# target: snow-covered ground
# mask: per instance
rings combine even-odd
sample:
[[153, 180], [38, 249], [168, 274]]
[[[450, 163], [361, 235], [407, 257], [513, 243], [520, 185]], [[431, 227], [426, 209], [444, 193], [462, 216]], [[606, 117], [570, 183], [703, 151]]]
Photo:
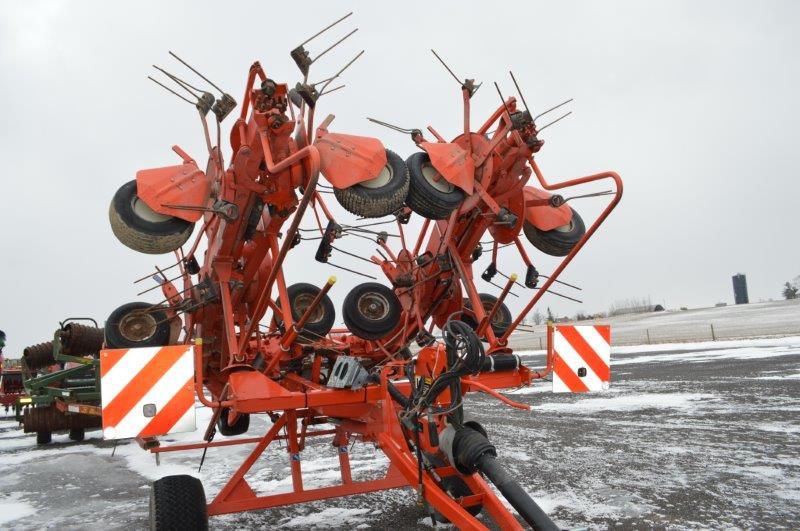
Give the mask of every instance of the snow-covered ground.
[[[583, 321], [573, 324], [589, 324], [594, 322], [611, 325], [613, 343], [620, 345], [636, 345], [654, 343], [673, 343], [683, 341], [712, 341], [712, 333], [719, 340], [759, 337], [774, 337], [800, 335], [800, 299], [764, 302], [687, 310], [683, 311], [678, 310], [616, 316], [596, 321]], [[535, 348], [546, 343], [546, 329], [542, 324], [512, 335], [512, 343], [519, 347]]]
[[[607, 392], [589, 395], [552, 395], [547, 382], [508, 392], [515, 399], [533, 404], [532, 412], [513, 410], [486, 396], [470, 395], [466, 415], [485, 425], [502, 461], [545, 510], [563, 527], [696, 529], [701, 528], [739, 528], [800, 529], [800, 336], [782, 338], [613, 348], [612, 388]], [[101, 440], [97, 431], [84, 444], [71, 443], [65, 435], [55, 436], [51, 446], [37, 448], [33, 437], [23, 435], [11, 419], [0, 422], [0, 529], [128, 529], [146, 527], [149, 482], [165, 474], [188, 473], [200, 476], [210, 497], [251, 448], [246, 445], [210, 449], [202, 472], [197, 472], [201, 452], [163, 454], [160, 466], [134, 443], [121, 443], [111, 457], [113, 444]], [[327, 528], [424, 529], [431, 525], [407, 488], [251, 513], [214, 517], [211, 522], [214, 529], [284, 528], [303, 529]], [[262, 458], [247, 480], [259, 492], [278, 492], [290, 488], [289, 464], [285, 449], [275, 447]], [[328, 441], [311, 441], [302, 455], [304, 469], [315, 474], [307, 486], [321, 486], [338, 482], [338, 457]], [[376, 477], [386, 469], [386, 459], [370, 445], [354, 444], [351, 455], [355, 479]], [[544, 360], [541, 351], [520, 352], [529, 366], [540, 366]], [[250, 436], [268, 429], [269, 419], [260, 415], [252, 420]], [[201, 431], [174, 437], [174, 441], [198, 440]], [[208, 409], [197, 410], [199, 427], [208, 419]]]

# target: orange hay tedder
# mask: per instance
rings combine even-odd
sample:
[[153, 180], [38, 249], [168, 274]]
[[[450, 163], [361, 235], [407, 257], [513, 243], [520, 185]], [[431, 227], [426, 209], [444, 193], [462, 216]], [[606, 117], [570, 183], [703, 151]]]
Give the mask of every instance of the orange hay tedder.
[[[448, 142], [430, 127], [431, 141], [421, 131], [373, 121], [408, 134], [419, 150], [405, 161], [376, 139], [331, 131], [332, 114], [314, 128], [315, 111], [328, 86], [364, 52], [319, 84], [309, 82], [309, 40], [290, 52], [304, 79], [293, 88], [271, 79], [258, 62], [251, 66], [240, 111], [230, 130], [231, 158], [225, 166], [219, 125], [237, 105], [233, 98], [173, 54], [183, 64], [221, 93], [218, 98], [161, 69], [184, 99], [199, 109], [209, 155], [205, 170], [176, 145], [180, 164], [141, 171], [115, 194], [110, 210], [111, 227], [122, 244], [148, 254], [174, 253], [178, 262], [154, 274], [166, 300], [158, 304], [130, 303], [115, 310], [106, 322], [106, 348], [101, 354], [104, 435], [108, 438], [136, 437], [145, 448], [156, 453], [231, 445], [254, 444], [253, 450], [208, 504], [200, 480], [191, 476], [168, 476], [153, 483], [150, 518], [154, 529], [206, 527], [210, 516], [402, 487], [414, 487], [431, 517], [467, 529], [486, 529], [477, 514], [483, 509], [500, 528], [517, 529], [522, 525], [487, 484], [490, 480], [527, 523], [539, 529], [555, 529], [549, 518], [496, 461], [497, 452], [478, 423], [464, 420], [463, 400], [469, 392], [484, 392], [514, 408], [529, 409], [499, 394], [496, 389], [524, 386], [548, 374], [550, 366], [537, 372], [525, 367], [508, 346], [510, 335], [619, 202], [623, 186], [617, 173], [609, 172], [549, 184], [533, 158], [543, 145], [535, 117], [508, 97], [475, 131], [471, 127], [470, 102], [478, 87], [472, 79], [458, 81], [463, 99], [463, 133]], [[344, 234], [372, 239], [377, 255], [362, 259], [380, 267], [388, 282], [359, 284], [345, 297], [342, 312], [346, 328], [334, 329], [335, 311], [328, 293], [336, 281], [333, 276], [320, 287], [305, 283], [286, 285], [283, 267], [287, 254], [316, 239], [316, 260], [327, 264]], [[492, 263], [481, 276], [489, 282], [497, 272], [498, 245], [514, 245], [528, 268], [523, 283], [534, 295], [515, 319], [503, 302], [518, 277], [508, 276], [498, 297], [479, 293], [473, 281], [473, 262], [480, 256], [487, 231], [492, 239]], [[285, 439], [294, 487], [289, 493], [255, 493], [244, 477], [269, 445]], [[330, 437], [340, 459], [341, 484], [304, 489], [302, 451], [308, 437]], [[613, 199], [589, 228], [556, 191], [604, 179], [614, 181]], [[347, 450], [352, 440], [372, 443], [389, 458], [388, 470], [380, 479], [353, 481]], [[214, 411], [202, 442], [161, 447], [155, 437], [193, 426], [195, 398]], [[520, 233], [540, 251], [564, 259], [542, 283]], [[344, 208], [360, 218], [387, 218], [353, 225], [337, 222], [322, 197], [330, 190]], [[238, 435], [247, 431], [251, 414], [268, 414], [272, 423], [267, 433], [215, 442], [215, 434]], [[396, 225], [398, 246], [390, 247], [388, 233], [373, 229], [384, 222]], [[304, 239], [303, 219], [316, 223], [319, 236]], [[418, 234], [407, 234], [413, 213], [424, 217]], [[201, 225], [194, 241], [185, 249], [196, 223]], [[170, 280], [166, 269], [180, 271]], [[533, 176], [541, 189], [528, 185]]]

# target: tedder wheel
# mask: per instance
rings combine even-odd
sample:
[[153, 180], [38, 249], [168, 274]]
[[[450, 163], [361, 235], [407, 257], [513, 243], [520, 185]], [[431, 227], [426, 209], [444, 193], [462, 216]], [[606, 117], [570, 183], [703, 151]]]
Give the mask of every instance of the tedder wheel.
[[[467, 484], [459, 476], [449, 476], [442, 479], [440, 487], [454, 499], [470, 496], [474, 494]], [[479, 503], [475, 505], [471, 505], [463, 508], [471, 515], [476, 516], [481, 512], [483, 505]], [[434, 517], [438, 523], [450, 523], [449, 519], [438, 511], [434, 509]]]
[[[505, 303], [501, 303], [500, 307], [493, 317], [490, 324], [496, 337], [502, 336], [511, 324], [512, 320], [512, 315]], [[466, 298], [464, 300], [464, 308], [471, 311], [468, 313], [463, 313], [460, 320], [469, 325], [473, 330], [477, 329], [478, 323], [473, 313], [471, 312], [472, 308], [470, 300]], [[496, 303], [498, 299], [490, 294], [480, 292], [479, 296], [485, 312], [488, 314]]]
[[137, 196], [136, 180], [124, 184], [116, 193], [109, 208], [109, 219], [113, 233], [121, 243], [136, 251], [148, 254], [162, 254], [172, 252], [179, 248], [188, 240], [192, 233], [194, 224], [188, 221], [172, 216], [160, 214], [154, 211]]
[[69, 431], [69, 439], [73, 441], [77, 441], [79, 442], [85, 439], [85, 428], [71, 428]]
[[165, 312], [161, 310], [142, 311], [152, 307], [150, 303], [140, 302], [126, 303], [113, 311], [106, 321], [105, 330], [105, 340], [107, 348], [129, 348], [163, 346], [168, 344], [170, 336], [170, 323]]
[[37, 444], [42, 445], [50, 443], [52, 439], [52, 434], [50, 431], [46, 431], [42, 430], [36, 432], [37, 440]]
[[370, 340], [381, 339], [397, 327], [401, 311], [401, 306], [400, 302], [392, 289], [381, 284], [372, 282], [368, 282], [356, 286], [346, 297], [343, 303], [343, 314], [345, 325], [357, 337]]
[[243, 434], [248, 431], [249, 428], [250, 414], [239, 414], [235, 423], [231, 425], [228, 421], [229, 408], [226, 407], [221, 410], [217, 423], [218, 431], [224, 436], [231, 436]]
[[409, 187], [409, 180], [408, 171], [404, 162], [401, 157], [390, 150], [386, 150], [387, 164], [375, 178], [342, 189], [334, 188], [334, 194], [339, 203], [348, 211], [358, 216], [366, 218], [375, 218], [389, 215], [401, 208], [405, 202]]
[[[334, 324], [336, 315], [335, 308], [329, 296], [325, 295], [319, 305], [315, 308], [306, 324], [298, 336], [298, 342], [303, 343], [312, 342], [328, 334]], [[317, 286], [306, 283], [297, 283], [287, 287], [287, 293], [290, 304], [293, 319], [296, 323], [303, 315], [320, 291]], [[276, 318], [281, 322], [280, 318], [276, 313]]]
[[157, 531], [208, 530], [208, 518], [205, 494], [201, 481], [193, 476], [185, 475], [174, 475], [164, 477], [155, 481], [152, 486], [150, 496], [150, 530]]
[[523, 226], [524, 233], [529, 242], [538, 249], [546, 254], [553, 256], [566, 256], [578, 242], [585, 233], [585, 226], [583, 220], [575, 210], [571, 208], [572, 212], [572, 218], [568, 224], [548, 231], [541, 231], [526, 220]]
[[406, 162], [409, 171], [410, 181], [408, 196], [406, 201], [409, 207], [415, 212], [426, 218], [438, 220], [447, 218], [451, 213], [455, 209], [461, 204], [465, 197], [464, 192], [444, 179], [440, 173], [431, 165], [429, 155], [424, 152], [419, 152], [410, 156]]

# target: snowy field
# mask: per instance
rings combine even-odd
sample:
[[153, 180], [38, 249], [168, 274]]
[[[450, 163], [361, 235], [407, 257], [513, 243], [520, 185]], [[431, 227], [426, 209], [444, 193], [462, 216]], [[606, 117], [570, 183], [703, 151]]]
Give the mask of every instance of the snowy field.
[[[716, 307], [625, 315], [598, 320], [598, 324], [610, 324], [612, 328], [612, 342], [617, 345], [637, 345], [657, 343], [712, 341], [712, 332], [716, 339], [736, 339], [760, 337], [776, 337], [800, 335], [800, 299]], [[544, 325], [532, 326], [532, 331], [518, 332], [512, 336], [512, 343], [518, 348], [538, 348], [546, 343], [546, 329]], [[595, 321], [582, 321], [574, 324], [588, 324]]]
[[[469, 395], [467, 416], [485, 424], [502, 460], [544, 509], [564, 528], [800, 529], [800, 336], [783, 338], [614, 348], [611, 391], [583, 396], [550, 394], [548, 382], [509, 392], [514, 399], [534, 405], [533, 412], [515, 411], [481, 395]], [[120, 444], [112, 458], [112, 444], [100, 440], [98, 431], [84, 444], [71, 443], [65, 435], [54, 435], [53, 444], [37, 449], [34, 438], [23, 434], [11, 419], [0, 422], [0, 529], [141, 529], [147, 526], [149, 482], [165, 474], [188, 473], [202, 477], [208, 494], [216, 494], [222, 481], [247, 453], [247, 446], [210, 449], [202, 473], [196, 473], [201, 452], [162, 455], [161, 467], [134, 443]], [[280, 509], [212, 518], [213, 529], [277, 528], [282, 529], [425, 529], [431, 526], [409, 489], [398, 490], [300, 505]], [[291, 486], [286, 452], [276, 448], [266, 455], [248, 479], [257, 492], [278, 492]], [[310, 487], [337, 482], [337, 455], [327, 443], [312, 441], [302, 456], [304, 469], [317, 475]], [[384, 471], [387, 462], [373, 447], [356, 443], [351, 454], [355, 479], [375, 477]], [[522, 352], [529, 367], [541, 366], [544, 357], [541, 351]], [[252, 419], [250, 436], [268, 429], [267, 417]], [[200, 432], [179, 436], [173, 440], [198, 440]], [[199, 426], [209, 417], [208, 409], [198, 409]]]

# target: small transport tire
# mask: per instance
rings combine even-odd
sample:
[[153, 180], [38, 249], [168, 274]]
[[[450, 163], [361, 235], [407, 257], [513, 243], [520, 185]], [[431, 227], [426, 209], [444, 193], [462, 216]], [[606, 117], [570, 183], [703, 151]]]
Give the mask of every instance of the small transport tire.
[[348, 293], [343, 303], [343, 316], [346, 327], [357, 337], [369, 340], [381, 339], [397, 327], [402, 308], [399, 300], [391, 288], [375, 282], [369, 282], [358, 285]]
[[85, 437], [85, 428], [71, 428], [69, 431], [69, 439], [73, 441], [79, 442], [84, 441]]
[[572, 212], [572, 218], [568, 224], [548, 231], [542, 231], [526, 220], [523, 226], [523, 230], [528, 241], [543, 253], [553, 256], [566, 256], [574, 247], [583, 236], [586, 230], [583, 220], [575, 210], [571, 208]]
[[208, 530], [208, 519], [207, 508], [204, 490], [201, 481], [193, 476], [185, 475], [175, 475], [164, 477], [153, 482], [150, 495], [150, 531], [165, 531]]
[[[459, 476], [449, 476], [442, 479], [441, 488], [454, 499], [470, 496], [474, 494], [467, 484]], [[482, 503], [465, 507], [464, 508], [467, 512], [473, 516], [477, 516], [483, 508]], [[437, 522], [444, 523], [450, 523], [449, 519], [438, 511], [434, 509], [434, 517]]]
[[416, 213], [426, 218], [438, 220], [447, 218], [465, 199], [465, 193], [459, 188], [446, 181], [436, 169], [431, 165], [429, 155], [424, 152], [419, 152], [410, 156], [406, 162], [408, 168], [410, 179], [409, 191], [406, 203]]
[[[334, 305], [329, 296], [325, 295], [310, 317], [298, 336], [298, 343], [308, 343], [313, 342], [327, 335], [335, 323], [336, 314]], [[297, 283], [288, 287], [287, 292], [293, 319], [296, 323], [303, 315], [320, 291], [317, 286], [307, 283]], [[276, 313], [278, 321], [282, 321]]]
[[147, 254], [161, 254], [173, 252], [181, 247], [189, 238], [193, 232], [194, 224], [188, 221], [172, 216], [160, 214], [154, 211], [137, 196], [137, 181], [133, 180], [120, 187], [111, 202], [109, 210], [109, 218], [112, 230], [117, 239], [126, 246], [136, 251]]
[[221, 410], [217, 423], [218, 431], [224, 436], [230, 436], [239, 435], [247, 432], [249, 428], [250, 414], [239, 414], [235, 423], [231, 425], [228, 422], [228, 416], [230, 409], [226, 407]]
[[[512, 321], [512, 315], [505, 303], [501, 303], [490, 324], [493, 331], [496, 337], [502, 336], [509, 327]], [[464, 300], [464, 309], [469, 311], [462, 314], [460, 320], [469, 325], [473, 330], [477, 329], [479, 323], [473, 313], [471, 312], [472, 308], [470, 300], [466, 298]], [[494, 306], [498, 299], [493, 295], [485, 293], [480, 293], [479, 296], [483, 306], [484, 311], [488, 314]]]
[[37, 444], [42, 445], [50, 443], [52, 439], [52, 434], [50, 431], [46, 431], [42, 430], [36, 432]]
[[171, 327], [164, 310], [142, 311], [152, 307], [150, 303], [140, 302], [134, 302], [122, 305], [112, 312], [105, 323], [105, 342], [107, 348], [130, 348], [164, 346], [169, 343]]
[[334, 194], [339, 203], [349, 212], [364, 218], [374, 218], [386, 216], [395, 212], [404, 205], [409, 187], [409, 179], [408, 170], [402, 158], [390, 150], [386, 150], [387, 164], [375, 178], [360, 182], [347, 188], [334, 188]]

